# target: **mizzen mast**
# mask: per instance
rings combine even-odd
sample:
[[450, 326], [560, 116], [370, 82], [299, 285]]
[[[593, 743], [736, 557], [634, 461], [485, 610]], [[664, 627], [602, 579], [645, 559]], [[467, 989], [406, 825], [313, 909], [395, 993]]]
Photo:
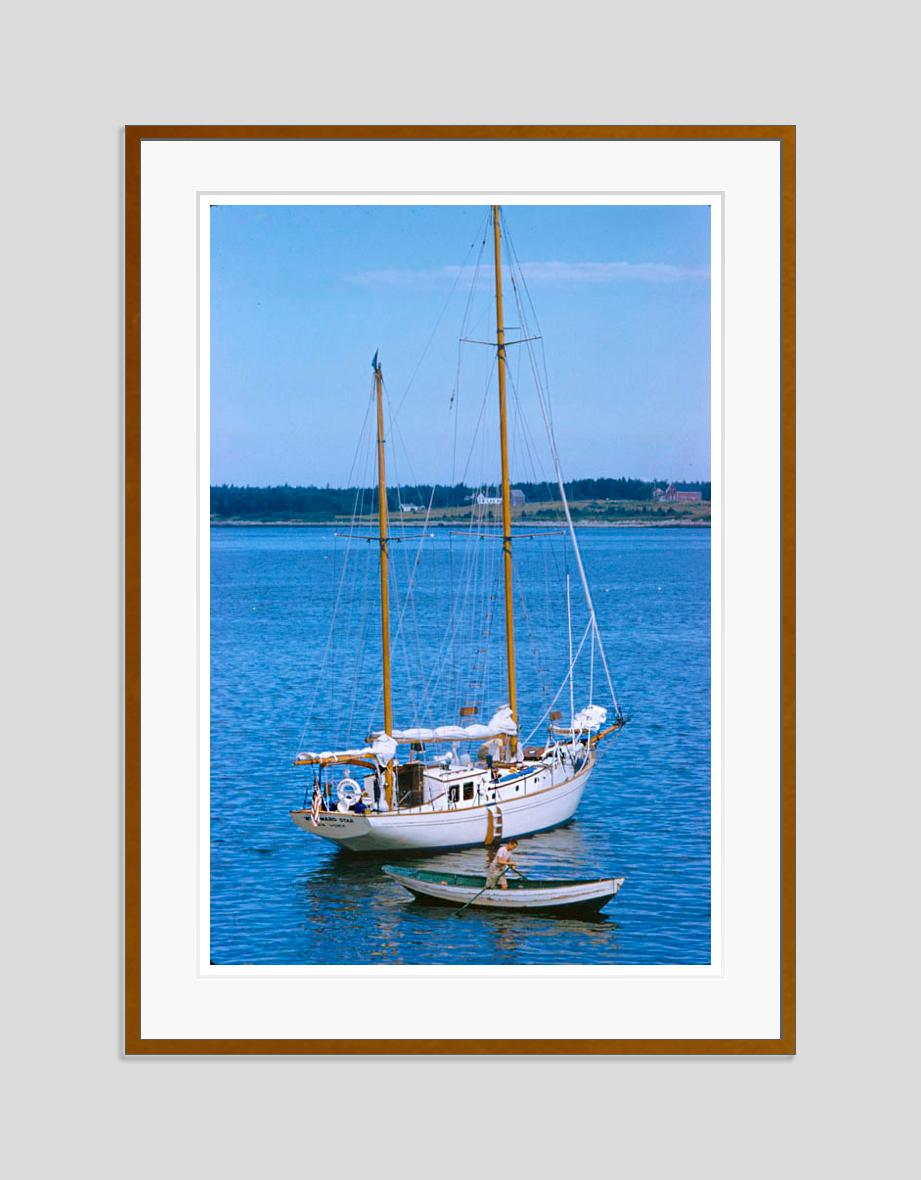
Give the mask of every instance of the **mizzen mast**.
[[[377, 442], [379, 510], [380, 582], [384, 733], [388, 735], [392, 734], [393, 724], [391, 682], [390, 630], [389, 621], [388, 540], [388, 524], [382, 380], [382, 369], [376, 352], [372, 363], [375, 376], [377, 415]], [[386, 795], [388, 807], [392, 805], [393, 763], [388, 761], [386, 769]]]
[[501, 462], [503, 538], [506, 632], [506, 649], [509, 705], [514, 722], [518, 722], [515, 670], [514, 628], [513, 615], [513, 583], [510, 488], [509, 479], [506, 394], [506, 349], [503, 317], [499, 206], [495, 204], [492, 208], [493, 219], [496, 307], [498, 381]]

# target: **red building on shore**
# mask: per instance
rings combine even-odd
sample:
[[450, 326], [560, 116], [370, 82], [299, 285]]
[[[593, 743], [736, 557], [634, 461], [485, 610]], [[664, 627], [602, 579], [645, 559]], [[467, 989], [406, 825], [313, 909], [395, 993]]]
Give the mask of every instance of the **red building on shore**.
[[666, 489], [655, 488], [653, 492], [653, 499], [659, 502], [668, 503], [691, 502], [701, 502], [702, 496], [700, 491], [677, 491], [674, 484], [670, 483]]

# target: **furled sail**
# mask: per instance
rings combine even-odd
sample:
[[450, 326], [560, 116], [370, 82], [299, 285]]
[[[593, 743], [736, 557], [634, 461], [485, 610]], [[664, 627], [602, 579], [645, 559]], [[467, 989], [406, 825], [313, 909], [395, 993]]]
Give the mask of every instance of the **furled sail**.
[[607, 718], [607, 709], [598, 705], [589, 704], [573, 715], [571, 725], [566, 727], [553, 726], [552, 731], [556, 733], [568, 733], [589, 732], [599, 729], [605, 722]]
[[337, 751], [324, 751], [320, 752], [306, 751], [297, 753], [295, 765], [312, 764], [331, 764], [341, 762], [363, 761], [368, 760], [376, 762], [380, 766], [384, 766], [394, 758], [397, 750], [397, 741], [392, 737], [383, 733], [375, 736], [371, 746]]
[[502, 735], [516, 735], [517, 727], [512, 715], [510, 707], [506, 705], [498, 709], [487, 724], [474, 724], [466, 726], [443, 726], [432, 728], [423, 728], [419, 727], [402, 729], [395, 728], [392, 735], [396, 742], [407, 743], [474, 741], [481, 742]]

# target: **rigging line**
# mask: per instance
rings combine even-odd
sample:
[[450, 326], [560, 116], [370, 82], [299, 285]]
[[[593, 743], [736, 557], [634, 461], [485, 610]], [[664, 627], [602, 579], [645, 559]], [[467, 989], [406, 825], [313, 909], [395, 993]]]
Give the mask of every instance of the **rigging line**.
[[[373, 599], [369, 593], [376, 555], [369, 544], [362, 543], [360, 560], [353, 562], [353, 571], [350, 583], [350, 596], [346, 605], [347, 613], [340, 633], [339, 652], [348, 652], [349, 660], [333, 666], [329, 679], [331, 687], [338, 679], [337, 672], [341, 666], [343, 682], [347, 678], [352, 682], [345, 736], [345, 746], [350, 746], [355, 727], [357, 703], [360, 698], [362, 677], [365, 666], [364, 656], [371, 619], [370, 603]], [[362, 510], [366, 507], [364, 494], [360, 506]]]
[[[346, 650], [358, 652], [358, 659], [354, 662], [352, 698], [350, 708], [348, 734], [350, 738], [354, 732], [358, 696], [361, 691], [364, 666], [363, 656], [367, 641], [368, 630], [372, 621], [371, 600], [369, 585], [372, 574], [377, 567], [380, 554], [367, 543], [364, 547], [363, 579], [355, 578], [353, 584], [353, 593], [348, 620], [350, 627], [347, 633], [345, 646]], [[360, 515], [358, 519], [363, 521], [366, 515], [370, 518], [378, 489], [371, 487], [372, 470], [376, 463], [376, 446], [372, 440], [369, 429], [369, 441], [366, 447], [364, 477], [366, 482], [358, 507]]]
[[[463, 349], [458, 339], [456, 369], [454, 386], [449, 403], [449, 411], [454, 410], [451, 479], [451, 487], [454, 483], [456, 474], [457, 441], [458, 435], [461, 376]], [[485, 247], [488, 222], [488, 216], [483, 225], [481, 246], [465, 306], [460, 335], [464, 333], [474, 290], [477, 283], [482, 258]]]
[[[557, 450], [557, 441], [553, 432], [553, 424], [548, 411], [548, 404], [541, 392], [539, 377], [532, 358], [532, 368], [540, 409], [551, 450], [561, 498], [572, 543], [573, 552], [577, 563], [589, 614], [594, 622], [594, 633], [598, 638], [598, 650], [613, 703], [618, 717], [623, 716], [614, 688], [610, 669], [607, 665], [607, 659], [596, 616], [578, 541], [573, 524]], [[528, 353], [532, 352], [528, 345]]]
[[[435, 483], [430, 488], [429, 501], [426, 513], [426, 523], [422, 531], [426, 530], [433, 507], [436, 487]], [[417, 570], [421, 561], [422, 551], [422, 542], [416, 550], [416, 563], [409, 583], [414, 583]], [[408, 603], [404, 600], [397, 629], [402, 632]], [[459, 618], [452, 616], [452, 625], [447, 633], [448, 638], [454, 637], [458, 628]], [[425, 664], [422, 660], [420, 646], [420, 684], [426, 685]], [[430, 690], [426, 688], [422, 704], [423, 710], [427, 707], [430, 700]], [[404, 447], [407, 447], [399, 427], [394, 419], [393, 423], [395, 434], [399, 434]], [[452, 564], [452, 586], [453, 584], [453, 547], [449, 540], [449, 553]], [[415, 604], [413, 598], [412, 607], [415, 620]], [[450, 601], [457, 602], [452, 594]], [[416, 634], [416, 641], [419, 645], [419, 635]], [[432, 686], [434, 687], [435, 679], [433, 673]], [[438, 663], [435, 670], [438, 671]]]
[[373, 379], [371, 385], [371, 393], [366, 403], [366, 410], [355, 451], [353, 455], [345, 487], [349, 486], [359, 458], [359, 455], [362, 451], [362, 442], [370, 417], [373, 400]]
[[[405, 546], [401, 545], [402, 558], [406, 568], [407, 582], [406, 594], [402, 600], [403, 606], [399, 615], [395, 642], [402, 645], [406, 669], [406, 676], [410, 696], [413, 702], [413, 713], [418, 716], [418, 699], [416, 695], [416, 675], [410, 660], [405, 638], [405, 633], [401, 625], [405, 612], [405, 608], [408, 603], [412, 610], [417, 651], [419, 678], [421, 683], [421, 673], [422, 661], [412, 588], [408, 553]], [[402, 486], [399, 474], [399, 449], [397, 445], [398, 430], [396, 426], [388, 390], [387, 403], [391, 442], [390, 450], [397, 487], [398, 504], [402, 506]], [[397, 560], [391, 564], [394, 602], [399, 601], [396, 574]], [[401, 522], [402, 536], [405, 541], [407, 527], [401, 512]], [[425, 538], [420, 538], [420, 545]]]
[[[423, 547], [425, 540], [425, 536], [419, 537], [411, 570], [406, 558], [407, 572], [407, 586], [397, 621], [396, 636], [398, 641], [403, 641], [407, 611], [412, 613], [413, 632], [416, 638], [419, 689], [425, 684], [425, 666], [422, 654], [418, 623], [416, 612], [414, 592], [418, 571], [421, 563]], [[414, 696], [415, 707], [418, 711], [418, 699]], [[430, 498], [427, 519], [431, 508], [431, 496]], [[425, 523], [421, 528], [426, 529]]]
[[571, 610], [570, 579], [567, 575], [566, 584], [566, 593], [568, 642], [570, 666], [569, 680], [570, 698], [570, 726], [575, 715], [574, 700], [574, 687], [573, 668], [572, 645], [572, 619]]
[[[421, 559], [422, 549], [425, 538], [420, 537], [412, 569], [408, 576], [407, 594], [403, 602], [397, 624], [397, 632], [398, 636], [402, 634], [406, 612], [409, 606], [410, 596], [412, 594]], [[424, 687], [425, 681], [424, 661], [422, 657], [418, 631], [418, 626], [416, 626], [417, 647], [419, 648], [419, 663], [420, 687]], [[415, 609], [413, 604], [413, 619], [416, 620]], [[431, 510], [431, 497], [427, 517]]]
[[[452, 593], [451, 599], [452, 604], [448, 627], [444, 634], [440, 650], [433, 665], [432, 671], [426, 686], [425, 701], [426, 705], [431, 704], [433, 691], [442, 674], [449, 668], [453, 671], [458, 662], [456, 653], [457, 649], [458, 634], [462, 626], [464, 599], [463, 594]], [[474, 548], [468, 540], [464, 552], [461, 574], [461, 583], [465, 588], [469, 583], [471, 566], [474, 555]], [[475, 526], [475, 517], [471, 513], [470, 530]]]
[[[465, 609], [469, 603], [469, 621], [466, 626], [466, 669], [460, 660], [456, 662], [455, 676], [456, 692], [459, 696], [462, 679], [466, 673], [468, 684], [475, 674], [480, 661], [479, 656], [480, 620], [477, 608], [480, 601], [484, 598], [488, 584], [489, 559], [494, 553], [494, 547], [488, 546], [486, 554], [482, 553], [483, 546], [474, 541], [473, 548], [474, 555], [473, 576], [467, 589]], [[492, 514], [490, 509], [477, 506], [474, 493], [470, 523], [470, 539], [474, 540], [473, 529], [482, 527], [482, 521]], [[485, 456], [493, 453], [493, 439], [489, 430], [485, 428], [480, 436], [481, 462], [486, 463]]]
[[485, 549], [483, 560], [482, 593], [483, 607], [479, 630], [479, 642], [476, 654], [478, 656], [473, 669], [475, 683], [483, 694], [486, 694], [491, 666], [491, 641], [493, 620], [495, 615], [498, 557], [501, 547], [494, 545], [480, 546]]
[[480, 428], [484, 418], [489, 395], [492, 385], [492, 377], [497, 365], [497, 361], [494, 357], [484, 389], [483, 397], [473, 436], [465, 465], [462, 473], [460, 482], [465, 483], [479, 435]]
[[[613, 685], [601, 636], [597, 624], [592, 597], [587, 580], [565, 490], [556, 442], [548, 396], [545, 400], [542, 390], [531, 343], [527, 344], [533, 372], [538, 400], [547, 433], [563, 505], [586, 601], [598, 640], [599, 652], [610, 692], [617, 716], [621, 718], [622, 714]], [[530, 302], [530, 295], [522, 272], [521, 277], [523, 287]], [[512, 276], [512, 285], [515, 290], [514, 270]], [[544, 366], [546, 371], [546, 361], [544, 355]], [[535, 323], [537, 319], [535, 310]], [[519, 273], [521, 268], [518, 263]]]
[[[361, 687], [364, 665], [364, 652], [366, 647], [368, 631], [372, 613], [368, 607], [370, 601], [369, 586], [372, 570], [377, 563], [373, 560], [374, 550], [366, 544], [364, 560], [364, 571], [360, 592], [358, 579], [354, 579], [349, 622], [354, 619], [358, 633], [354, 640], [349, 632], [346, 636], [348, 650], [358, 650], [358, 657], [355, 662], [352, 680], [352, 693], [347, 731], [347, 745], [351, 744], [358, 698]], [[366, 456], [365, 478], [370, 479], [372, 462], [372, 449], [369, 445]], [[362, 490], [361, 507], [363, 513], [366, 490]], [[370, 500], [371, 494], [370, 489], [367, 493]]]
[[[449, 537], [449, 554], [453, 607], [441, 651], [427, 683], [424, 698], [426, 705], [431, 701], [437, 678], [445, 668], [449, 657], [455, 685], [459, 684], [457, 677], [461, 661], [456, 657], [458, 635], [463, 632], [466, 612], [465, 607], [469, 594], [471, 568], [475, 569], [475, 549], [467, 541], [462, 568], [462, 579], [465, 589], [461, 596], [454, 594], [453, 539]], [[487, 375], [482, 401], [461, 480], [465, 482], [482, 426], [490, 388], [492, 383], [492, 374], [497, 362], [493, 356]], [[455, 405], [455, 444], [452, 459], [452, 487], [456, 482], [457, 473], [456, 454], [456, 445], [459, 414]], [[474, 501], [471, 505], [468, 531], [472, 531], [476, 522], [474, 490]]]
[[[402, 651], [405, 670], [405, 675], [402, 679], [408, 690], [413, 715], [418, 717], [418, 700], [416, 679], [406, 639], [405, 629], [399, 626], [393, 640], [394, 648]], [[400, 581], [397, 558], [389, 564], [390, 584], [392, 588], [392, 598], [394, 602], [402, 602], [404, 608], [409, 603], [414, 614], [414, 602], [409, 584], [410, 572], [408, 553], [404, 545], [400, 547], [407, 576], [407, 591], [400, 597]], [[398, 496], [402, 494], [397, 468], [396, 449], [395, 444], [391, 450], [393, 457]], [[393, 437], [393, 423], [391, 418], [391, 436]], [[417, 648], [418, 650], [418, 631], [416, 627]], [[419, 658], [421, 666], [421, 651], [419, 651]], [[401, 618], [405, 613], [405, 608], [401, 613]]]
[[[504, 213], [500, 211], [502, 226], [508, 242], [511, 265], [510, 272], [513, 287], [516, 291], [516, 301], [523, 326], [527, 326], [528, 322], [524, 309], [517, 300], [517, 290], [515, 284], [515, 271], [517, 270], [521, 285], [533, 316], [534, 330], [541, 343], [541, 357], [545, 378], [545, 388], [549, 389], [549, 375], [546, 359], [546, 350], [544, 346], [538, 314], [531, 295], [518, 254], [513, 237], [509, 231]], [[552, 424], [552, 410], [550, 416]]]
[[[532, 460], [532, 470], [534, 474], [541, 476], [533, 481], [539, 485], [544, 484], [549, 494], [551, 485], [542, 468], [539, 469], [533, 459], [533, 455], [537, 450], [536, 444], [527, 425], [527, 420], [522, 407], [522, 400], [519, 393], [519, 384], [517, 377], [513, 378], [507, 366], [506, 373], [511, 386], [516, 406], [520, 419], [523, 439], [529, 450]], [[548, 493], [548, 499], [552, 498]]]
[[[482, 546], [472, 545], [470, 570], [464, 589], [460, 632], [462, 653], [466, 653], [466, 659], [470, 660], [474, 641], [477, 593], [481, 564]], [[462, 679], [465, 670], [464, 661], [460, 659], [455, 661], [451, 695], [455, 705], [460, 695]]]
[[[463, 337], [466, 331], [474, 294], [479, 285], [479, 279], [483, 256], [486, 246], [490, 216], [488, 214], [484, 221], [481, 236], [480, 248], [468, 292], [459, 334], [459, 337]], [[458, 357], [462, 352], [460, 338], [458, 344]]]
[[[425, 685], [423, 700], [423, 712], [431, 703], [432, 692], [442, 670], [448, 661], [455, 639], [460, 609], [460, 598], [453, 592], [450, 598], [451, 606], [447, 628], [444, 630], [439, 648], [432, 663], [431, 671]], [[469, 551], [465, 550], [464, 565], [469, 561]]]
[[464, 314], [461, 322], [460, 335], [464, 334], [467, 324], [474, 294], [478, 287], [483, 256], [485, 252], [491, 218], [491, 212], [487, 212], [481, 223], [481, 227], [478, 233], [480, 240], [480, 248], [478, 252], [477, 259], [468, 289], [465, 303]]
[[614, 706], [618, 719], [623, 716], [614, 689], [601, 636], [598, 627], [592, 598], [586, 575], [565, 489], [554, 432], [545, 407], [544, 400], [538, 387], [538, 400], [544, 420], [556, 473], [566, 519], [572, 542], [573, 550], [591, 620], [594, 625], [598, 641], [599, 652]]
[[[455, 413], [453, 435], [452, 464], [452, 487], [456, 470], [457, 437], [459, 418], [459, 408], [463, 351], [462, 343], [459, 338], [457, 345], [457, 355], [455, 381], [449, 403], [449, 411], [453, 408]], [[465, 332], [474, 292], [478, 285], [480, 270], [487, 239], [490, 217], [488, 213], [483, 222], [480, 234], [481, 238], [480, 247], [466, 301], [459, 336], [463, 336]]]
[[517, 428], [514, 436], [516, 444], [516, 455], [523, 465], [526, 460], [531, 474], [534, 478], [532, 482], [539, 486], [544, 481], [537, 477], [543, 473], [538, 469], [535, 453], [536, 448], [530, 435], [523, 409], [522, 402], [519, 396], [517, 383], [508, 375], [512, 393], [512, 402], [515, 416], [514, 423]]
[[[447, 707], [443, 702], [436, 705], [435, 696], [436, 689], [445, 681], [449, 686], [447, 690], [449, 696], [458, 661], [458, 636], [462, 629], [463, 599], [458, 596], [456, 605], [452, 611], [449, 624], [426, 685], [425, 696], [425, 709], [442, 711]], [[443, 689], [442, 697], [446, 696]]]
[[[320, 666], [320, 674], [315, 678], [307, 712], [298, 740], [298, 749], [302, 746], [304, 737], [321, 691], [325, 671], [332, 646], [333, 636], [348, 565], [349, 550], [348, 543], [343, 548], [343, 558], [334, 603], [327, 634], [327, 640]], [[349, 471], [349, 482], [354, 473], [370, 417], [371, 401], [369, 397], [363, 422]], [[353, 512], [352, 529], [354, 530], [355, 521]], [[359, 492], [356, 487], [356, 504]]]
[[[376, 729], [375, 720], [379, 706], [382, 702], [383, 690], [382, 684], [378, 684], [368, 715], [368, 719], [365, 729], [366, 734]], [[388, 563], [388, 585], [392, 592], [393, 601], [399, 601], [399, 580], [396, 560]], [[403, 679], [409, 679], [410, 663], [406, 647], [405, 640], [402, 644], [403, 661], [407, 671], [407, 676]], [[399, 649], [396, 641], [391, 634], [391, 644], [393, 653], [398, 656]], [[384, 510], [389, 514], [389, 507], [385, 499]], [[397, 482], [398, 495], [401, 487]], [[413, 691], [411, 683], [409, 691]]]
[[[453, 570], [453, 548], [452, 550], [452, 610], [443, 658], [433, 671], [426, 688], [425, 701], [430, 702], [436, 674], [443, 670], [448, 659], [449, 652], [454, 653], [450, 663], [455, 671], [459, 664], [456, 654], [456, 645], [459, 633], [463, 632], [465, 593], [461, 598], [453, 592], [454, 583]], [[470, 515], [467, 526], [468, 536], [461, 574], [464, 587], [469, 585], [471, 566], [476, 548], [470, 546], [469, 537], [477, 523], [475, 498], [477, 489], [474, 488]], [[483, 420], [489, 388], [484, 389], [484, 396], [462, 481], [466, 480], [466, 476]], [[449, 537], [449, 547], [453, 544]]]
[[594, 658], [595, 640], [594, 629], [591, 636], [590, 657], [589, 686], [589, 704], [593, 704], [594, 666]]
[[[527, 423], [521, 407], [521, 400], [519, 396], [518, 389], [514, 382], [510, 381], [513, 397], [513, 403], [516, 409], [517, 419], [521, 424], [525, 443], [532, 467], [532, 472], [537, 475], [538, 471], [532, 455], [538, 449], [527, 427]], [[548, 479], [534, 480], [539, 487], [542, 483], [546, 489], [548, 502], [552, 502], [554, 499]], [[562, 571], [555, 548], [552, 555], [557, 572], [562, 576]]]
[[[452, 450], [450, 488], [453, 489], [456, 485], [457, 450], [459, 421], [460, 389], [460, 345], [458, 345], [458, 358], [457, 379], [455, 389], [455, 394], [449, 407], [449, 413], [453, 413]], [[453, 537], [449, 535], [448, 542], [448, 594], [453, 602], [455, 581], [454, 572], [454, 546]], [[451, 497], [450, 492], [446, 498], [450, 501]]]
[[528, 651], [531, 657], [533, 670], [536, 676], [542, 700], [549, 695], [550, 687], [540, 648], [535, 639], [530, 619], [526, 596], [523, 589], [519, 585], [518, 592], [519, 605], [521, 609], [521, 615], [524, 620], [525, 633]]
[[580, 655], [591, 626], [591, 619], [583, 634], [566, 675], [552, 700], [542, 716], [525, 739], [523, 744], [527, 745], [535, 734], [547, 719], [567, 683], [567, 679], [571, 676], [572, 670]]
[[[355, 664], [355, 671], [353, 675], [353, 687], [348, 724], [346, 734], [346, 746], [351, 747], [355, 716], [361, 684], [364, 665], [364, 654], [367, 641], [368, 627], [372, 612], [366, 609], [360, 612], [360, 628], [357, 644], [358, 658]], [[368, 597], [370, 574], [373, 563], [371, 557], [373, 551], [367, 546], [366, 554], [364, 578], [362, 585], [362, 601], [367, 603]]]
[[[548, 434], [553, 439], [553, 430], [552, 407], [550, 402], [549, 393], [545, 394], [542, 389], [540, 375], [537, 369], [537, 365], [533, 350], [528, 345], [528, 354], [537, 397], [545, 420], [545, 426], [549, 421]], [[546, 375], [546, 355], [542, 352], [543, 363]], [[545, 480], [545, 486], [550, 493], [549, 481]], [[517, 289], [512, 281], [517, 301], [518, 297]], [[561, 488], [562, 494], [565, 498], [565, 489]], [[547, 388], [549, 390], [549, 378]]]
[[[541, 681], [541, 688], [544, 693], [549, 694], [549, 685], [542, 682], [546, 677], [543, 648], [536, 641], [530, 623], [530, 617], [525, 596], [521, 591], [521, 601], [530, 652], [535, 671]], [[536, 464], [527, 429], [520, 398], [516, 387], [512, 385], [512, 401], [515, 412], [515, 423], [518, 428], [523, 448], [522, 460], [526, 461], [532, 473], [536, 475]], [[541, 563], [544, 572], [545, 594], [549, 596], [546, 555]]]
[[331, 613], [324, 652], [320, 662], [319, 674], [314, 679], [314, 684], [304, 722], [298, 740], [298, 748], [302, 745], [305, 734], [313, 716], [324, 681], [324, 674], [328, 665], [335, 638], [336, 627], [344, 592], [347, 585], [346, 579], [349, 563], [348, 549], [344, 549], [333, 608]]
[[484, 580], [484, 586], [489, 588], [484, 594], [484, 605], [477, 654], [482, 657], [473, 664], [468, 680], [467, 701], [478, 705], [491, 699], [489, 694], [491, 682], [490, 673], [492, 665], [491, 652], [492, 623], [495, 615], [496, 589], [496, 578], [488, 575]]
[[458, 605], [450, 650], [450, 659], [446, 670], [451, 682], [450, 692], [456, 697], [459, 691], [460, 679], [465, 660], [469, 658], [469, 638], [468, 605], [478, 572], [480, 555], [478, 547], [473, 542], [477, 518], [475, 502], [471, 506], [465, 541], [465, 555], [461, 577], [461, 593], [456, 598]]
[[[406, 675], [405, 679], [409, 692], [411, 708], [411, 714], [415, 717], [419, 715], [417, 691], [414, 680], [411, 674], [412, 666], [404, 630], [398, 638], [402, 652]], [[394, 591], [394, 598], [397, 597], [399, 588], [395, 568], [391, 580]]]
[[[552, 563], [558, 583], [563, 576], [558, 551], [554, 546], [541, 546], [541, 567], [544, 578], [546, 635], [553, 634], [554, 621], [550, 608], [550, 567]], [[537, 466], [534, 462], [534, 453], [537, 449], [529, 432], [522, 402], [517, 383], [512, 382], [512, 389], [515, 412], [515, 420], [520, 426], [525, 446], [525, 453], [535, 477], [537, 477]], [[534, 483], [540, 485], [541, 480], [545, 487], [547, 500], [554, 500], [547, 480], [535, 478]], [[550, 691], [547, 685], [546, 692]]]
[[462, 264], [458, 269], [456, 277], [446, 300], [439, 314], [426, 344], [418, 360], [400, 400], [396, 412], [399, 413], [403, 406], [434, 339], [443, 318], [453, 298], [467, 264], [469, 258], [476, 244], [476, 239], [469, 247]]
[[495, 547], [487, 547], [483, 554], [481, 582], [482, 589], [480, 610], [476, 622], [476, 654], [479, 658], [472, 661], [468, 677], [468, 685], [481, 686], [490, 663], [489, 653], [494, 607], [495, 585]]
[[491, 640], [495, 590], [494, 563], [495, 547], [491, 547], [483, 554], [482, 573], [480, 581], [481, 589], [478, 600], [478, 607], [475, 645], [471, 652], [471, 660], [468, 675], [468, 694], [475, 703], [479, 703], [488, 681], [491, 664]]
[[[477, 647], [473, 654], [476, 658], [471, 669], [470, 680], [482, 686], [483, 692], [488, 693], [491, 682], [492, 658], [491, 645], [492, 627], [496, 612], [497, 588], [500, 577], [500, 547], [487, 544], [483, 558], [480, 583], [483, 606], [482, 616], [477, 632], [478, 638]], [[479, 532], [470, 535], [479, 539], [484, 528], [488, 527], [488, 522], [497, 520], [494, 507], [485, 508], [474, 517]], [[494, 454], [493, 446], [495, 441], [491, 436], [487, 439], [484, 432], [483, 448], [484, 454]]]

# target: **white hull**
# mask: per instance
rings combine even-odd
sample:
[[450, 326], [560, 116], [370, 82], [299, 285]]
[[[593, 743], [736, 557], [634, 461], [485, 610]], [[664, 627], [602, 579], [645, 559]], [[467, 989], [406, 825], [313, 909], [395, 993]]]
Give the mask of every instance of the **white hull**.
[[305, 831], [332, 841], [349, 851], [391, 853], [440, 850], [485, 845], [549, 829], [567, 822], [575, 813], [594, 765], [594, 755], [585, 766], [570, 777], [528, 793], [527, 788], [513, 795], [500, 790], [498, 799], [484, 805], [460, 807], [452, 810], [416, 809], [402, 812], [359, 814], [334, 812], [320, 814], [318, 824], [313, 823], [310, 808], [290, 812], [293, 823]]

